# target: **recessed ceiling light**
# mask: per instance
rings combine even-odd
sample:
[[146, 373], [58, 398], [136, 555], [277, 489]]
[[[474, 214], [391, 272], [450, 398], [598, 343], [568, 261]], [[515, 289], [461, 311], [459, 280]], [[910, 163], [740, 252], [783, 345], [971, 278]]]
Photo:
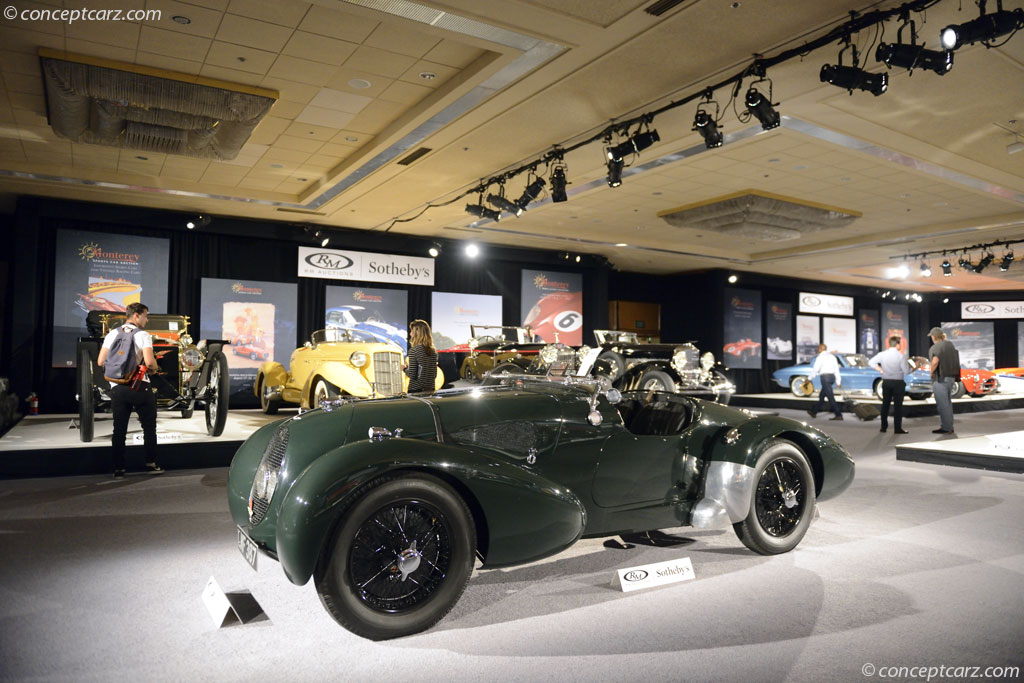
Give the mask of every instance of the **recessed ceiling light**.
[[424, 71], [419, 74], [419, 78], [426, 80], [432, 80], [436, 78], [437, 74], [433, 72], [428, 71]]
[[351, 142], [356, 142], [360, 139], [356, 136], [350, 136], [345, 136], [345, 140]]
[[618, 247], [625, 247], [629, 245], [626, 243], [616, 243], [615, 246]]
[[148, 157], [139, 155], [138, 154], [135, 158], [139, 160], [144, 160], [142, 161], [148, 160]]
[[652, 196], [659, 196], [663, 194], [661, 191], [654, 191], [656, 192], [652, 192]]
[[852, 180], [852, 178], [850, 177], [845, 177], [845, 176], [840, 178], [840, 181], [844, 182], [848, 182]]
[[808, 168], [807, 165], [803, 164], [799, 164], [794, 166], [794, 170], [805, 170]]
[[271, 168], [279, 169], [284, 167], [283, 164], [277, 163], [273, 163], [268, 166]]
[[247, 61], [246, 57], [242, 56], [239, 56], [235, 58], [240, 62], [245, 62]]
[[778, 158], [770, 158], [769, 160], [768, 158], [768, 163], [776, 163], [780, 162], [780, 159]]
[[355, 78], [348, 81], [348, 85], [353, 88], [358, 89], [366, 89], [372, 86], [371, 82], [367, 80], [358, 78]]
[[309, 179], [303, 177], [296, 179], [300, 182], [305, 182]]
[[183, 25], [187, 25], [191, 23], [191, 21], [189, 17], [182, 15], [174, 15], [171, 19], [175, 22]]

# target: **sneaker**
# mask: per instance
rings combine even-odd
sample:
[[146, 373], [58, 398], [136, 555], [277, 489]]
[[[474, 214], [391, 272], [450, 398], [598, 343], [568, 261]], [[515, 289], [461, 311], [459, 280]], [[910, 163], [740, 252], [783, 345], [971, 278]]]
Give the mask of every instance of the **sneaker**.
[[164, 473], [164, 469], [163, 469], [155, 463], [146, 463], [146, 473], [156, 475]]
[[812, 418], [816, 418], [816, 414], [815, 412], [811, 410], [806, 410], [807, 414]]
[[906, 430], [900, 429], [896, 429], [895, 431], [894, 429], [894, 434], [907, 434], [910, 433]]
[[125, 476], [125, 469], [120, 468], [116, 468], [113, 473], [113, 479], [123, 479]]
[[[887, 426], [882, 426], [879, 431], [882, 433], [888, 432], [887, 431]], [[898, 429], [895, 433], [899, 433]]]
[[932, 430], [932, 433], [937, 434], [951, 434], [955, 432], [952, 430], [945, 430], [941, 428], [940, 429]]
[[836, 415], [829, 419], [832, 421], [843, 421], [845, 418], [841, 415]]

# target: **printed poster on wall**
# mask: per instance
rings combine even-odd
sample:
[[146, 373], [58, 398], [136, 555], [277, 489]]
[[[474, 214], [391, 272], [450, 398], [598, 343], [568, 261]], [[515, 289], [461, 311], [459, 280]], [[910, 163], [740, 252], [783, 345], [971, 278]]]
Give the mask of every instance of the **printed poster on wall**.
[[582, 309], [583, 299], [581, 274], [563, 273], [523, 269], [522, 273], [521, 300], [521, 317], [523, 326], [529, 326], [536, 337], [545, 342], [561, 342], [571, 346], [579, 346], [583, 344], [582, 332], [583, 320]]
[[793, 360], [793, 339], [792, 328], [793, 324], [792, 309], [792, 304], [788, 303], [774, 302], [769, 301], [766, 305], [766, 332], [767, 342], [766, 359], [771, 360]]
[[962, 367], [967, 368], [991, 370], [995, 369], [994, 336], [994, 322], [943, 322], [940, 326], [949, 341], [953, 342], [959, 353]]
[[761, 350], [761, 293], [751, 289], [725, 288], [723, 365], [727, 368], [760, 368], [762, 355]]
[[325, 291], [326, 308], [325, 313], [325, 327], [352, 330], [353, 339], [396, 344], [406, 355], [408, 330], [407, 310], [408, 292], [402, 289], [367, 288], [340, 286], [326, 286]]
[[818, 353], [817, 349], [820, 342], [820, 325], [818, 316], [796, 315], [797, 351], [797, 363], [807, 363], [812, 361]]
[[1024, 322], [1017, 322], [1018, 336], [1018, 367], [1024, 367]]
[[897, 336], [901, 338], [899, 349], [903, 354], [908, 354], [909, 342], [909, 310], [906, 304], [888, 304], [882, 303], [881, 311], [880, 339], [888, 340], [891, 336]]
[[297, 284], [259, 281], [243, 281], [228, 279], [201, 278], [202, 305], [199, 335], [195, 339], [224, 339], [231, 343], [223, 349], [230, 369], [231, 406], [259, 405], [254, 390], [258, 367], [268, 361], [280, 362], [288, 371], [291, 353], [297, 348], [296, 330]]
[[879, 323], [879, 314], [878, 310], [866, 309], [861, 309], [857, 318], [858, 324], [858, 348], [857, 352], [867, 356], [869, 359], [882, 350], [882, 344], [879, 335], [878, 325]]
[[434, 342], [437, 349], [442, 350], [467, 344], [471, 337], [470, 325], [502, 325], [502, 297], [497, 295], [485, 295], [443, 292], [432, 292], [432, 318], [431, 325]]
[[87, 336], [85, 321], [89, 311], [116, 312], [124, 313], [128, 304], [141, 301], [154, 313], [166, 313], [169, 240], [164, 239], [61, 229], [57, 231], [54, 288], [54, 337], [52, 359], [52, 367], [73, 367], [78, 363], [75, 356], [78, 337]]
[[856, 353], [857, 343], [856, 327], [857, 321], [853, 318], [822, 317], [823, 341], [831, 351], [843, 353]]

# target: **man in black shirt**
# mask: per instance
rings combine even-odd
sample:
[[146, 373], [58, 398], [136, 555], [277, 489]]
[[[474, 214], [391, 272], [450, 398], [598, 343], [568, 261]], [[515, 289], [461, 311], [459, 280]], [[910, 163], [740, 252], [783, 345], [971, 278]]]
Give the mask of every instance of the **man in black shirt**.
[[939, 434], [950, 434], [954, 433], [952, 404], [951, 395], [956, 382], [960, 380], [960, 361], [959, 354], [955, 346], [950, 341], [946, 340], [944, 332], [938, 327], [933, 327], [929, 333], [933, 343], [929, 350], [930, 365], [932, 378], [933, 394], [940, 418], [940, 428], [932, 432]]

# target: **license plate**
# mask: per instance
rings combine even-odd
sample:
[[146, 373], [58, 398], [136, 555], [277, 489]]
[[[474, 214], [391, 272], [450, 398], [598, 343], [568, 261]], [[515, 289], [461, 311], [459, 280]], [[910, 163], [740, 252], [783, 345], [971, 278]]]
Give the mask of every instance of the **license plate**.
[[257, 562], [258, 548], [255, 542], [250, 539], [241, 527], [237, 527], [237, 544], [240, 552], [253, 570], [257, 570]]

